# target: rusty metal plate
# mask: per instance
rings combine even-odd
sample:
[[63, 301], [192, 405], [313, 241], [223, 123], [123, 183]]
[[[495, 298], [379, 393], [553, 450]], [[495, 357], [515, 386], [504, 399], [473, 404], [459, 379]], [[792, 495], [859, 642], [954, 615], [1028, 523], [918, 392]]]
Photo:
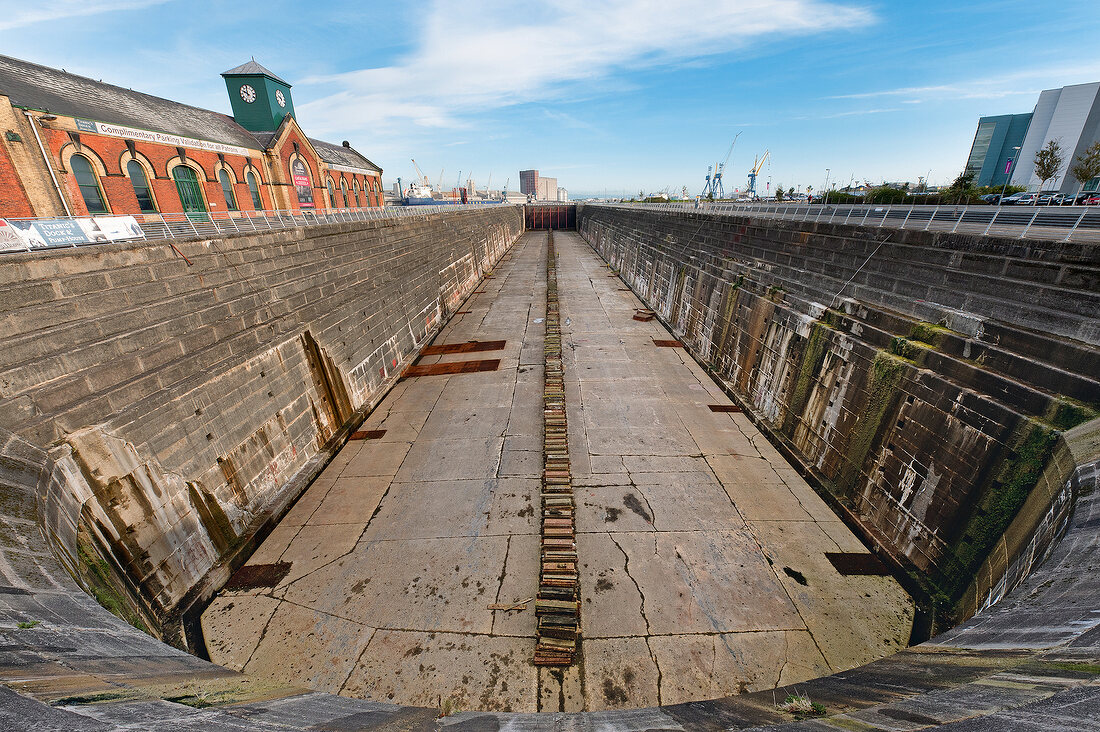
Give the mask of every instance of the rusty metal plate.
[[890, 574], [890, 570], [873, 554], [866, 552], [826, 552], [825, 556], [830, 561], [840, 574], [844, 576], [865, 575], [885, 576]]
[[365, 430], [361, 431], [355, 431], [349, 436], [349, 440], [368, 440], [379, 439], [386, 434], [386, 430]]
[[683, 348], [683, 344], [676, 340], [663, 340], [653, 339], [654, 345], [658, 347]]
[[470, 314], [473, 312], [469, 310], [459, 310], [461, 311], [456, 311], [456, 315]]
[[739, 413], [743, 410], [739, 406], [730, 404], [729, 405], [723, 404], [712, 404], [708, 406], [710, 411], [718, 413]]
[[224, 586], [224, 590], [233, 591], [275, 587], [289, 572], [292, 566], [290, 562], [279, 562], [272, 564], [263, 564], [245, 565], [235, 572]]
[[470, 294], [485, 294], [485, 291], [474, 291]]
[[499, 367], [500, 359], [477, 360], [410, 366], [403, 375], [404, 378], [438, 375], [449, 375], [465, 373], [473, 373], [487, 371], [495, 371]]
[[465, 343], [455, 344], [445, 344], [428, 346], [421, 351], [421, 356], [427, 356], [500, 350], [506, 346], [506, 340], [495, 340], [493, 341], [470, 341]]

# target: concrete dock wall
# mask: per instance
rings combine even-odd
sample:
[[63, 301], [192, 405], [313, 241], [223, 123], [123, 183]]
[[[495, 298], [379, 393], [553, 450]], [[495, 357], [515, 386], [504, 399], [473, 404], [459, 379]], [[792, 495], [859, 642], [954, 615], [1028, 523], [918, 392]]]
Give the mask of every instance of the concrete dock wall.
[[4, 257], [0, 264], [0, 320], [5, 344], [0, 353], [0, 426], [49, 455], [50, 478], [41, 482], [43, 528], [70, 572], [113, 596], [123, 614], [174, 641], [184, 641], [166, 623], [180, 608], [225, 582], [233, 557], [246, 548], [257, 528], [282, 512], [325, 458], [326, 444], [371, 408], [524, 228], [519, 206], [402, 219], [329, 225], [198, 241], [118, 244]]
[[1099, 383], [1100, 253], [1094, 245], [1009, 240], [583, 205], [578, 215], [579, 231], [622, 277], [828, 491], [873, 540], [912, 572], [944, 614], [966, 617], [1005, 591], [1004, 576], [1041, 526], [1065, 521], [1066, 492], [1077, 461], [1061, 431], [1096, 417]]

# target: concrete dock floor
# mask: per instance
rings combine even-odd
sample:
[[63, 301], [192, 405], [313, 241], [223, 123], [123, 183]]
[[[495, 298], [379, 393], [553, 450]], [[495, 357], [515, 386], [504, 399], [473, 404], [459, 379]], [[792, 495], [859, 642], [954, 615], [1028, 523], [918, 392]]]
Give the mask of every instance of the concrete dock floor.
[[650, 706], [766, 689], [850, 668], [894, 652], [907, 643], [913, 604], [890, 576], [841, 576], [824, 552], [864, 552], [864, 547], [741, 413], [713, 413], [707, 405], [731, 402], [684, 350], [653, 344], [673, 337], [658, 323], [632, 320], [639, 301], [576, 234], [556, 232], [571, 457], [576, 495], [583, 639], [577, 664], [562, 671], [532, 666], [536, 622], [530, 602], [523, 611], [491, 610], [488, 605], [532, 598], [538, 582], [543, 319], [545, 311], [545, 232], [526, 233], [434, 343], [505, 340], [502, 350], [424, 357], [420, 364], [501, 358], [497, 371], [411, 378], [399, 383], [359, 429], [386, 431], [379, 439], [349, 441], [252, 557], [248, 565], [276, 565], [274, 586], [221, 592], [201, 620], [211, 659], [231, 668], [352, 696], [403, 704], [511, 711], [567, 711]]

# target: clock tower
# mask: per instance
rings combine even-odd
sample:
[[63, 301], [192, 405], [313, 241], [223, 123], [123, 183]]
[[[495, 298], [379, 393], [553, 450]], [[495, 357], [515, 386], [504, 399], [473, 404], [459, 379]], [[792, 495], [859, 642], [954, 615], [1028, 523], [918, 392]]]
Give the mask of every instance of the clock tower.
[[293, 115], [293, 106], [289, 84], [252, 59], [246, 63], [222, 73], [230, 97], [234, 119], [239, 125], [252, 132], [275, 131], [285, 115]]

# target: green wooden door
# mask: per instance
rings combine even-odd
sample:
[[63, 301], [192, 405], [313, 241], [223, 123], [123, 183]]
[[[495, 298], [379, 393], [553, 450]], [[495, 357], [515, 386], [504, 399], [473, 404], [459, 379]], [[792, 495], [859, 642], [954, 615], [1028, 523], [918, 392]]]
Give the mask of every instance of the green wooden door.
[[174, 168], [172, 172], [183, 210], [191, 220], [207, 220], [206, 210], [199, 183], [195, 171], [188, 167], [180, 165]]

